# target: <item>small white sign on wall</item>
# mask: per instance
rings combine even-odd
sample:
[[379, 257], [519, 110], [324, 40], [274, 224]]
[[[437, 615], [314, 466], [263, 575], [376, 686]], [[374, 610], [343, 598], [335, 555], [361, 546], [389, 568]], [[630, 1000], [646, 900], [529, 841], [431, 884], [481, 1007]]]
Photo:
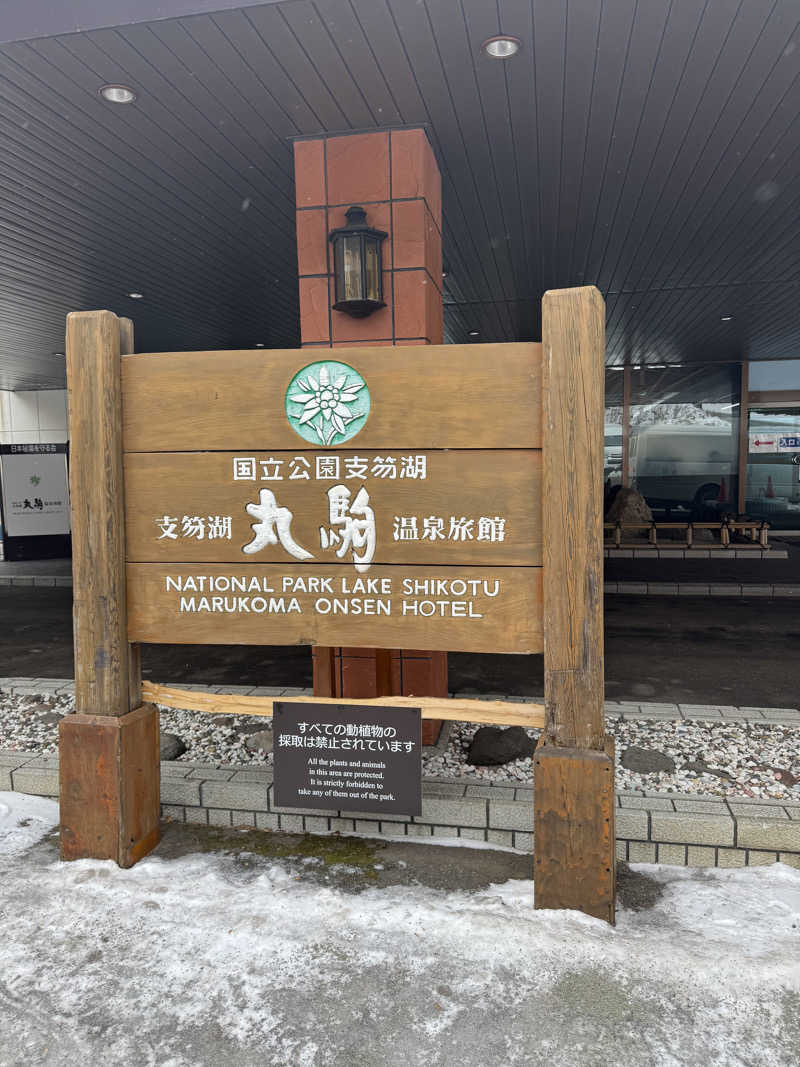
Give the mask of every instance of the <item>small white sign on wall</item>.
[[14, 444], [0, 446], [0, 476], [5, 534], [10, 537], [65, 535], [70, 533], [69, 497], [66, 448], [65, 444]]

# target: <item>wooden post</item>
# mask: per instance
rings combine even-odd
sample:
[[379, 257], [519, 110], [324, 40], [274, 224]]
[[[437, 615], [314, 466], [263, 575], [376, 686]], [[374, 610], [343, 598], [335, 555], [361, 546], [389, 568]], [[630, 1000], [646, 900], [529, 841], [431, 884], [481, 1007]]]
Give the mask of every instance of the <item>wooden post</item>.
[[535, 755], [534, 786], [535, 907], [539, 908], [573, 908], [613, 922], [615, 893], [614, 756], [605, 734], [603, 648], [603, 492], [605, 311], [603, 299], [594, 286], [546, 292], [543, 302], [543, 559], [545, 699], [547, 723]]
[[66, 350], [70, 432], [70, 489], [72, 526], [76, 713], [60, 723], [61, 856], [65, 859], [90, 858], [113, 859], [123, 867], [131, 866], [159, 842], [160, 784], [158, 712], [152, 705], [141, 706], [141, 675], [138, 648], [127, 643], [120, 354], [133, 349], [133, 324], [106, 311], [73, 313], [67, 316]]

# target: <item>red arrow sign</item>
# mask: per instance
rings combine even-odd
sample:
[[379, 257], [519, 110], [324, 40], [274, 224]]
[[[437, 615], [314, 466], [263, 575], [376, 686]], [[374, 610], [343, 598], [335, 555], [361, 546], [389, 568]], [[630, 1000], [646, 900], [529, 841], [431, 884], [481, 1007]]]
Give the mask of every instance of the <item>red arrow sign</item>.
[[768, 441], [761, 441], [757, 439], [754, 441], [755, 446], [766, 445], [773, 445], [776, 443], [772, 440]]

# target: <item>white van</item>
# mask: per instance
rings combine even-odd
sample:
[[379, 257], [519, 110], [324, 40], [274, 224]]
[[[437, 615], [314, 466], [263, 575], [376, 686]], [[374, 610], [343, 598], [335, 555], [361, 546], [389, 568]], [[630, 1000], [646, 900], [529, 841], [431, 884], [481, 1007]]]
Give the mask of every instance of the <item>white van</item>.
[[631, 428], [630, 463], [632, 484], [645, 498], [651, 507], [701, 507], [706, 503], [718, 500], [724, 478], [726, 500], [730, 501], [733, 488], [730, 481], [736, 470], [737, 442], [731, 427], [696, 424], [687, 425], [663, 423]]

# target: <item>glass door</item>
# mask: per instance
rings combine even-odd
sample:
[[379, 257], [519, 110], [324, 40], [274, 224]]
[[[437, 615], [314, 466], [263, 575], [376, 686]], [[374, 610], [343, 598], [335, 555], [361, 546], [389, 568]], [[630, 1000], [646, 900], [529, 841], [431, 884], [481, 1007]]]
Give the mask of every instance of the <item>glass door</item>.
[[748, 418], [748, 442], [746, 512], [752, 517], [765, 519], [777, 530], [800, 529], [800, 406], [767, 407], [751, 407]]

